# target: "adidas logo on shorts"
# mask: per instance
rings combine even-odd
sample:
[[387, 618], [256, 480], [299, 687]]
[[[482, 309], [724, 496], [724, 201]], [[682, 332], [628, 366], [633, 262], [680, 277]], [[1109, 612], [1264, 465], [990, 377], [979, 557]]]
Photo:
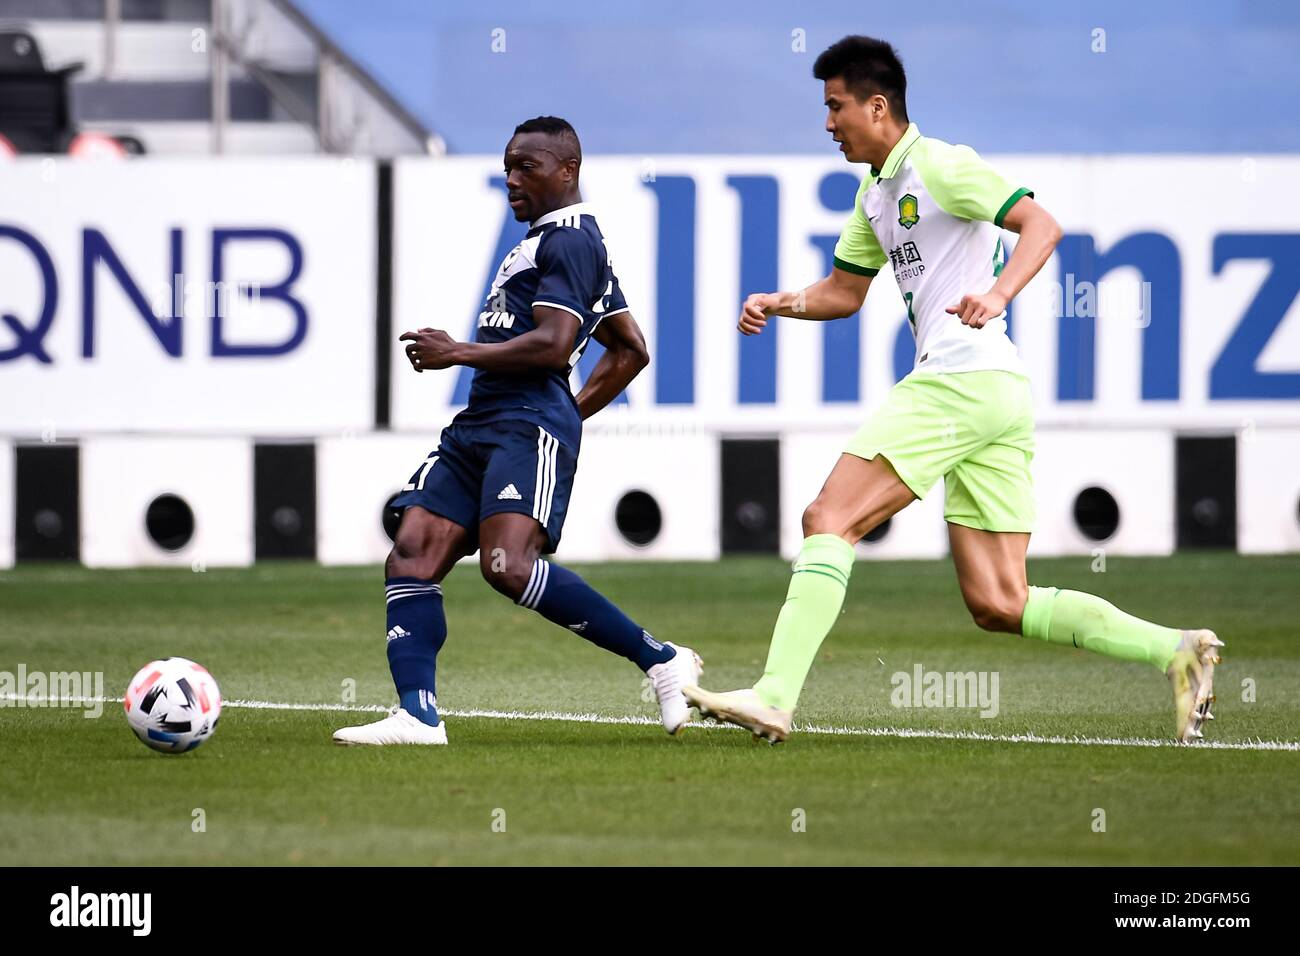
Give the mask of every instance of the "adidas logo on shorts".
[[521, 500], [522, 496], [518, 491], [513, 483], [510, 483], [497, 495], [498, 500]]

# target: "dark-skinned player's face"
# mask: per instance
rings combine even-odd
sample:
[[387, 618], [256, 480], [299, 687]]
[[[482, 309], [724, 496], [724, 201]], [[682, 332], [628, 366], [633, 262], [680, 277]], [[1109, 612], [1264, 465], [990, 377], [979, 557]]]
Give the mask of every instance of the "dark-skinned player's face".
[[568, 157], [564, 141], [545, 133], [521, 133], [513, 137], [507, 145], [504, 156], [508, 202], [517, 221], [531, 222], [569, 203], [577, 185], [578, 163], [576, 157]]

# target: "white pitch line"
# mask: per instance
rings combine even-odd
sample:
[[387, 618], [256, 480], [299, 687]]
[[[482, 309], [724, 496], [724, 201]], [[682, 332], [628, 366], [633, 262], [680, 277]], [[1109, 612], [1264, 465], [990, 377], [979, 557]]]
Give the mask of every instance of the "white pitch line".
[[[996, 734], [967, 731], [947, 731], [926, 729], [806, 725], [795, 724], [794, 730], [799, 733], [818, 735], [941, 740], [1087, 746], [1201, 749], [1245, 751], [1275, 751], [1300, 752], [1300, 741], [1257, 740], [1233, 741], [1204, 740], [1192, 745], [1183, 745], [1169, 739], [1121, 738], [1028, 734]], [[593, 713], [509, 711], [486, 709], [439, 709], [446, 717], [510, 720], [547, 721], [611, 725], [660, 726], [660, 720], [639, 715], [613, 716]], [[388, 713], [391, 708], [375, 704], [290, 703], [252, 700], [225, 700], [222, 707], [242, 709], [348, 713]], [[76, 696], [58, 699], [59, 704], [122, 703], [122, 698]], [[11, 702], [23, 701], [28, 706], [38, 706], [46, 702], [47, 698], [25, 698], [20, 695], [9, 693], [0, 696], [0, 700]], [[696, 721], [687, 726], [703, 729], [740, 729], [727, 725]]]

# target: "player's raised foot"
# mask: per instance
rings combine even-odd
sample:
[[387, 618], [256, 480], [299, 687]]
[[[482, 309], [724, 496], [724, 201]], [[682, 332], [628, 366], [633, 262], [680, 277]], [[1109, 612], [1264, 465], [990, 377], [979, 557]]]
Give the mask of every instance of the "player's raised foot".
[[447, 741], [445, 720], [434, 726], [427, 725], [400, 707], [395, 707], [386, 717], [372, 723], [340, 729], [333, 734], [334, 743], [346, 745], [445, 745]]
[[665, 642], [676, 651], [675, 657], [664, 663], [652, 666], [646, 673], [653, 687], [660, 707], [663, 726], [669, 734], [677, 735], [689, 720], [690, 706], [682, 692], [684, 688], [697, 682], [703, 670], [702, 659], [692, 649]]
[[1220, 660], [1218, 649], [1225, 646], [1211, 630], [1184, 630], [1182, 640], [1166, 673], [1172, 685], [1176, 715], [1176, 737], [1179, 742], [1190, 742], [1203, 737], [1202, 727], [1205, 721], [1215, 719], [1210, 709], [1214, 700], [1213, 687], [1214, 667]]
[[792, 712], [784, 710], [765, 704], [755, 689], [749, 688], [727, 692], [711, 692], [696, 686], [689, 686], [684, 691], [686, 699], [700, 711], [701, 715], [747, 728], [757, 739], [764, 739], [774, 744], [784, 741], [791, 731]]

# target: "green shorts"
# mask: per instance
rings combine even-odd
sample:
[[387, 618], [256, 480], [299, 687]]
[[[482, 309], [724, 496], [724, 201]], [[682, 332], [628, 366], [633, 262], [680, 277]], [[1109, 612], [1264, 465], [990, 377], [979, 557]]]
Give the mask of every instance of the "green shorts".
[[973, 528], [999, 532], [1033, 532], [1036, 516], [1030, 466], [1035, 449], [1031, 394], [1026, 377], [999, 369], [967, 372], [911, 374], [895, 385], [884, 405], [874, 413], [853, 437], [844, 452], [868, 460], [882, 454], [917, 497], [922, 499], [941, 475], [946, 481], [945, 521]]

